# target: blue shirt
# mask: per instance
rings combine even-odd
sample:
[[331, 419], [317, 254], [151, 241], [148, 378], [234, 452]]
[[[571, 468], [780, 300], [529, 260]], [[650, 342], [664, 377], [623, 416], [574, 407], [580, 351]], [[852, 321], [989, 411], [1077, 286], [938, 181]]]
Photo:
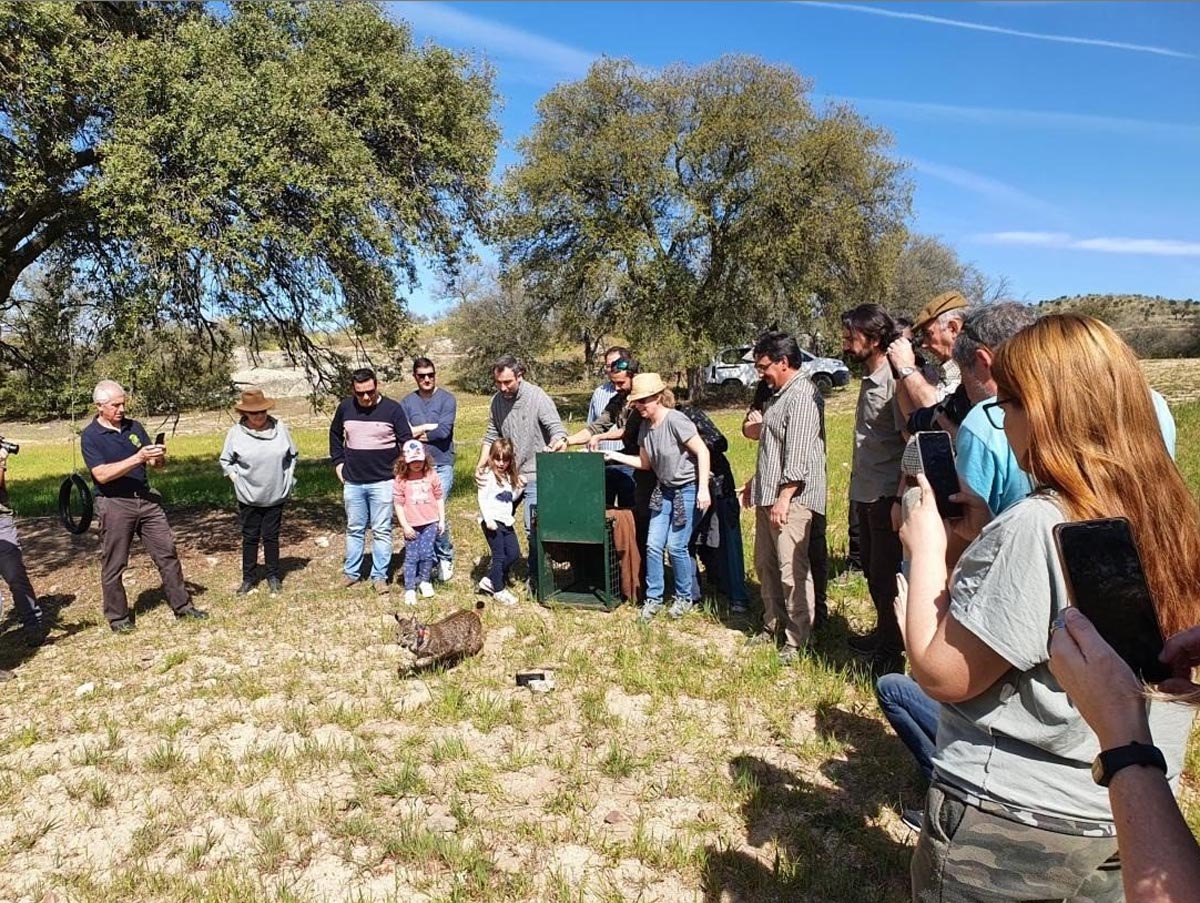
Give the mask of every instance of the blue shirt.
[[[1032, 489], [1031, 479], [1019, 466], [1003, 430], [993, 427], [983, 410], [983, 406], [996, 400], [995, 395], [972, 407], [960, 426], [956, 438], [956, 466], [962, 485], [985, 500], [992, 515], [996, 516], [1027, 495]], [[1164, 442], [1171, 457], [1175, 457], [1176, 427], [1168, 406], [1160, 394], [1151, 389], [1151, 396], [1158, 419]]]
[[[97, 466], [123, 461], [134, 455], [141, 447], [153, 444], [139, 421], [123, 419], [119, 429], [106, 428], [94, 417], [81, 433], [81, 451], [85, 464], [90, 471]], [[149, 489], [146, 466], [141, 463], [126, 474], [106, 483], [101, 483], [92, 478], [97, 494], [110, 498], [130, 498]]]
[[426, 452], [435, 465], [453, 464], [455, 459], [454, 428], [457, 407], [455, 396], [438, 386], [428, 399], [422, 398], [418, 391], [414, 391], [404, 398], [401, 405], [411, 425], [437, 424], [437, 428], [427, 433], [424, 440]]
[[[611, 382], [606, 382], [595, 389], [591, 398], [587, 414], [587, 423], [591, 423], [600, 418], [610, 401], [618, 392]], [[600, 451], [622, 451], [624, 447], [622, 442], [618, 440], [606, 440], [597, 444]]]

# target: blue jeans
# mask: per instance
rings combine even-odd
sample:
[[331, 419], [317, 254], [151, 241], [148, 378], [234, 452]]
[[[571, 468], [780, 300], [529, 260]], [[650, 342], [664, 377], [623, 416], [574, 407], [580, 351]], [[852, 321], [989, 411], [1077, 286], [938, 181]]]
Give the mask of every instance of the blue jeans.
[[886, 674], [877, 681], [875, 691], [881, 709], [892, 728], [915, 758], [926, 780], [932, 780], [933, 769], [932, 758], [935, 752], [937, 728], [941, 705], [928, 696], [913, 679], [901, 674]]
[[414, 527], [416, 538], [406, 540], [404, 566], [404, 584], [406, 590], [416, 590], [419, 583], [429, 582], [435, 560], [435, 543], [438, 536], [437, 530], [438, 526], [437, 522]]
[[[449, 518], [447, 518], [446, 527], [443, 533], [438, 536], [435, 545], [435, 556], [438, 561], [453, 561], [454, 555], [454, 549], [451, 537]], [[454, 480], [454, 464], [453, 459], [447, 463], [435, 465], [435, 470], [443, 489], [443, 499], [448, 509], [449, 499]]]
[[346, 483], [343, 487], [343, 499], [347, 517], [346, 548], [344, 571], [348, 577], [361, 578], [361, 568], [364, 551], [366, 528], [370, 526], [372, 534], [372, 564], [370, 580], [386, 580], [392, 555], [393, 497], [393, 480], [371, 483]]
[[[665, 550], [671, 561], [676, 597], [690, 600], [692, 595], [693, 563], [688, 551], [695, 515], [696, 483], [690, 483], [678, 488], [662, 488], [663, 505], [659, 511], [651, 513], [647, 539], [646, 594], [648, 600], [663, 601], [665, 588], [665, 572], [663, 554]], [[680, 505], [685, 513], [683, 526], [677, 527], [672, 524], [675, 507]]]

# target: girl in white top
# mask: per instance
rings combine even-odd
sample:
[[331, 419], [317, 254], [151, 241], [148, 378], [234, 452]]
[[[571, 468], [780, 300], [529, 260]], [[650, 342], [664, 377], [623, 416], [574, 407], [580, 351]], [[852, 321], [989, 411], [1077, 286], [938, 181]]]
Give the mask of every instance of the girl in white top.
[[514, 528], [514, 507], [524, 485], [518, 473], [512, 441], [500, 437], [492, 443], [484, 472], [482, 485], [478, 491], [480, 519], [491, 553], [491, 563], [488, 575], [479, 580], [478, 588], [504, 604], [515, 604], [517, 599], [507, 588], [509, 572], [512, 566], [521, 556]]

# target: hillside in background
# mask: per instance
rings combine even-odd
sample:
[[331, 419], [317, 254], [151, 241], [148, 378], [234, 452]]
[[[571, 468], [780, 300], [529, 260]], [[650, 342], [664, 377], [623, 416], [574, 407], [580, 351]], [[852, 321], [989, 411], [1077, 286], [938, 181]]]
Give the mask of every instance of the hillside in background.
[[1177, 300], [1155, 296], [1108, 294], [1089, 294], [1076, 296], [1066, 296], [1037, 303], [1040, 314], [1072, 311], [1096, 317], [1116, 329], [1142, 358], [1200, 357], [1200, 301], [1191, 299]]

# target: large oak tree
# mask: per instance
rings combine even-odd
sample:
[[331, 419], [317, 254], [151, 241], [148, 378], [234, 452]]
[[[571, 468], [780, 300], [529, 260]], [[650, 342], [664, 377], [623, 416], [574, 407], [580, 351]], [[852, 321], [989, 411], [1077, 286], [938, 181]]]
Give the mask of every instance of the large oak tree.
[[842, 104], [814, 110], [807, 81], [792, 69], [744, 56], [729, 56], [699, 67], [676, 65], [654, 73], [623, 60], [601, 59], [582, 80], [557, 87], [539, 102], [536, 126], [519, 145], [521, 160], [506, 173], [501, 231], [504, 265], [522, 276], [534, 298], [559, 312], [565, 325], [597, 334], [616, 330], [633, 338], [653, 361], [652, 346], [666, 337], [698, 351], [708, 345], [746, 340], [759, 328], [777, 320], [816, 322], [835, 310], [885, 296], [904, 236], [910, 189], [900, 164], [886, 155], [890, 137]]
[[[360, 339], [394, 346], [405, 338], [408, 320], [404, 297], [422, 257], [452, 271], [463, 256], [469, 234], [482, 232], [498, 131], [492, 117], [494, 93], [490, 71], [434, 45], [415, 46], [407, 26], [390, 20], [377, 4], [0, 3], [0, 315], [9, 316], [23, 303], [20, 279], [34, 265], [73, 285], [110, 342], [135, 341], [139, 331], [158, 324], [187, 328], [219, 345], [225, 323], [245, 329], [253, 344], [270, 338], [328, 380], [341, 361], [313, 338], [314, 331], [341, 327]], [[1, 351], [21, 362], [20, 343], [7, 341]]]

